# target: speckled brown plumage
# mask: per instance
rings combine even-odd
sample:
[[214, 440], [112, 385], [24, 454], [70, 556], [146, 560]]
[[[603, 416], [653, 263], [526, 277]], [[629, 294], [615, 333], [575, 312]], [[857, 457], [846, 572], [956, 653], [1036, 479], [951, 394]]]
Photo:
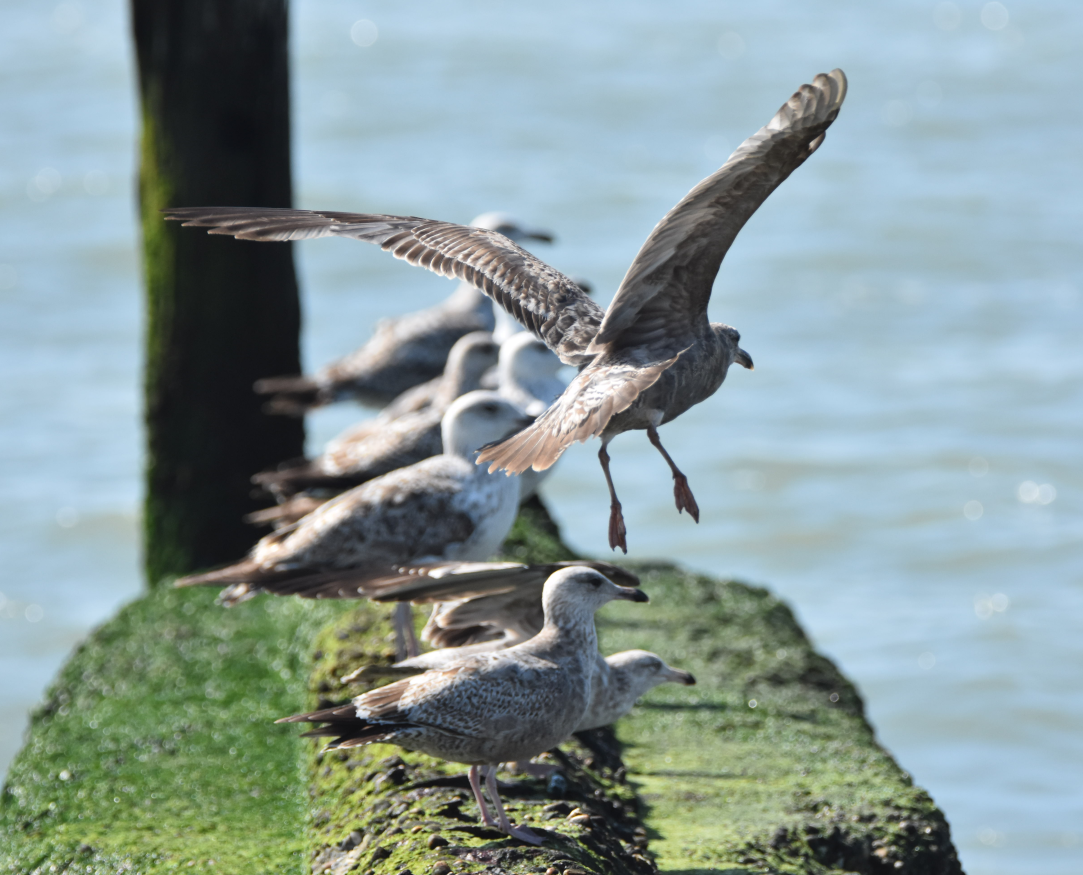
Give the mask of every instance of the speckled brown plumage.
[[227, 208], [192, 208], [170, 211], [168, 216], [227, 235], [254, 240], [289, 240], [342, 235], [375, 244], [410, 263], [470, 282], [506, 309], [568, 363], [583, 369], [544, 416], [520, 433], [484, 449], [478, 460], [509, 471], [542, 470], [552, 464], [571, 443], [597, 436], [604, 442], [599, 454], [611, 496], [610, 545], [627, 550], [624, 523], [609, 470], [606, 446], [615, 435], [631, 429], [644, 430], [672, 468], [676, 505], [698, 521], [698, 507], [685, 478], [662, 447], [656, 428], [716, 392], [734, 361], [750, 368], [753, 360], [738, 345], [740, 337], [735, 328], [708, 320], [707, 308], [715, 276], [735, 236], [768, 195], [817, 149], [838, 113], [846, 92], [846, 78], [839, 69], [803, 85], [761, 130], [745, 141], [718, 171], [700, 183], [659, 222], [633, 262], [607, 310], [603, 312], [571, 280], [496, 233], [421, 218], [329, 212]]

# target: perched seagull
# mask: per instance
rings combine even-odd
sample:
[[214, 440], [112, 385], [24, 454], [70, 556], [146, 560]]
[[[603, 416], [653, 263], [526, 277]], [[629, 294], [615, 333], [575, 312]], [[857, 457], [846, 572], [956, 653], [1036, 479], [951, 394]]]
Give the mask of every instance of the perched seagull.
[[[314, 377], [292, 376], [266, 378], [257, 382], [255, 388], [258, 393], [273, 396], [267, 407], [273, 412], [299, 416], [308, 409], [347, 399], [354, 399], [365, 405], [382, 407], [407, 390], [440, 375], [453, 344], [463, 335], [475, 331], [492, 331], [495, 326], [492, 304], [472, 285], [463, 281], [451, 296], [437, 306], [378, 323], [373, 337], [360, 348], [322, 368]], [[470, 226], [488, 230], [515, 241], [535, 240], [551, 243], [555, 237], [548, 231], [527, 228], [506, 213], [489, 212], [475, 218]]]
[[[512, 334], [501, 344], [497, 372], [497, 384], [500, 394], [519, 406], [529, 415], [539, 417], [563, 392], [568, 385], [557, 375], [563, 364], [546, 345], [532, 334], [524, 330]], [[553, 471], [551, 467], [543, 471], [528, 469], [520, 473], [521, 501], [525, 501], [535, 494], [542, 481]]]
[[[542, 630], [544, 622], [543, 600], [544, 582], [555, 572], [568, 567], [587, 565], [618, 585], [639, 586], [638, 576], [627, 570], [605, 562], [566, 562], [532, 566], [515, 563], [473, 563], [457, 562], [406, 569], [368, 586], [369, 597], [375, 600], [410, 600], [413, 604], [434, 603], [434, 610], [421, 638], [439, 648], [388, 666], [366, 665], [341, 678], [344, 683], [413, 676], [424, 671], [443, 669], [470, 655], [505, 649], [527, 641]], [[673, 682], [692, 686], [696, 681], [690, 673], [668, 666], [661, 657], [647, 651], [633, 650], [596, 658], [590, 706], [576, 732], [610, 725], [629, 711], [642, 695], [660, 683]]]
[[[505, 647], [521, 643], [539, 632], [544, 624], [542, 597], [545, 582], [552, 574], [569, 567], [590, 567], [620, 586], [637, 587], [640, 579], [632, 572], [607, 562], [574, 560], [542, 564], [527, 564], [512, 562], [446, 562], [399, 568], [396, 573], [366, 582], [362, 595], [376, 601], [392, 601], [434, 605], [434, 609], [421, 638], [446, 653], [448, 649], [490, 641]], [[348, 590], [342, 590], [342, 597], [350, 597]], [[430, 653], [417, 658], [424, 660]]]
[[497, 369], [497, 386], [501, 395], [516, 404], [530, 416], [540, 416], [567, 389], [567, 384], [559, 378], [558, 372], [564, 365], [541, 340], [525, 331], [512, 334], [500, 345]]
[[[441, 418], [457, 398], [479, 388], [481, 376], [497, 361], [499, 351], [489, 332], [473, 332], [459, 339], [452, 348], [446, 367], [430, 403], [421, 409], [390, 420], [378, 415], [373, 428], [354, 429], [333, 441], [319, 457], [255, 475], [252, 479], [280, 499], [279, 506], [249, 515], [249, 521], [260, 523], [298, 518], [313, 509], [312, 502], [320, 503], [333, 495], [399, 468], [442, 453]], [[301, 497], [292, 508], [289, 499], [304, 490], [320, 490], [322, 495]], [[370, 427], [373, 420], [360, 424]]]
[[[545, 583], [543, 597], [544, 627], [534, 638], [508, 649], [466, 657], [452, 666], [407, 678], [358, 696], [347, 705], [284, 718], [281, 722], [303, 722], [325, 724], [305, 734], [332, 738], [326, 749], [353, 747], [376, 742], [388, 743], [443, 759], [470, 765], [469, 780], [484, 823], [530, 844], [540, 844], [543, 838], [527, 827], [511, 825], [500, 799], [495, 778], [496, 765], [504, 761], [526, 761], [565, 740], [582, 721], [590, 705], [592, 678], [597, 649], [593, 612], [613, 599], [649, 601], [640, 589], [619, 587], [591, 568], [572, 568], [561, 569]], [[496, 814], [495, 820], [489, 811], [480, 786], [484, 777]]]
[[630, 650], [617, 653], [599, 661], [599, 669], [593, 677], [591, 703], [576, 730], [580, 732], [611, 725], [630, 711], [640, 697], [658, 685], [669, 682], [691, 685], [696, 683], [694, 676], [688, 672], [670, 667], [656, 654], [641, 650]]
[[377, 244], [397, 257], [445, 276], [460, 278], [485, 292], [546, 343], [565, 362], [581, 371], [551, 408], [523, 431], [484, 449], [477, 461], [512, 473], [549, 468], [573, 442], [601, 437], [599, 456], [610, 493], [609, 544], [626, 551], [626, 528], [609, 469], [608, 442], [624, 431], [644, 429], [673, 472], [675, 504], [698, 521], [699, 510], [685, 477], [662, 446], [657, 428], [714, 394], [734, 362], [751, 369], [752, 359], [738, 344], [741, 336], [733, 327], [708, 321], [707, 308], [716, 273], [738, 232], [769, 194], [818, 148], [839, 111], [846, 92], [846, 76], [837, 69], [802, 86], [762, 129], [745, 141], [720, 169], [694, 187], [655, 227], [629, 269], [605, 312], [568, 278], [502, 236], [486, 230], [415, 217], [251, 208], [200, 207], [168, 210], [168, 217], [242, 239], [272, 241], [338, 235]]
[[[473, 463], [478, 447], [523, 426], [523, 413], [493, 392], [475, 391], [453, 402], [442, 422], [444, 453], [379, 477], [335, 497], [295, 524], [262, 538], [245, 559], [222, 569], [178, 579], [177, 586], [202, 584], [227, 586], [225, 601], [236, 601], [257, 590], [313, 598], [335, 596], [341, 587], [352, 585], [351, 595], [357, 596], [359, 585], [404, 564], [421, 564], [452, 560], [483, 560], [495, 553], [507, 535], [518, 511], [519, 485], [515, 479], [487, 472]], [[405, 626], [409, 608], [397, 615], [399, 630], [409, 654], [412, 629]]]

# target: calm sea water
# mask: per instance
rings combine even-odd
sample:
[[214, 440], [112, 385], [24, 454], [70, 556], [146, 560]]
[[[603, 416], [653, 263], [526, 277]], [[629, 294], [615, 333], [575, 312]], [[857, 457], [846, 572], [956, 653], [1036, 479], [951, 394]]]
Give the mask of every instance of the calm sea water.
[[[850, 77], [851, 94], [821, 150], [774, 194], [741, 234], [718, 278], [711, 314], [740, 328], [757, 370], [734, 372], [718, 395], [662, 430], [667, 447], [689, 475], [703, 512], [699, 527], [673, 510], [668, 470], [641, 434], [624, 435], [611, 448], [634, 556], [671, 556], [694, 567], [770, 585], [793, 604], [812, 637], [861, 686], [880, 739], [945, 808], [968, 873], [1079, 873], [1083, 856], [1083, 472], [1083, 288], [1077, 235], [1083, 227], [1079, 97], [1083, 8], [1074, 3], [677, 3], [552, 3], [528, 8], [503, 2], [385, 4], [306, 0], [293, 4], [297, 204], [301, 206], [410, 213], [462, 221], [494, 208], [555, 229], [561, 240], [541, 254], [566, 272], [590, 278], [606, 300], [655, 221], [813, 74], [840, 65]], [[138, 591], [140, 289], [133, 208], [135, 98], [124, 4], [9, 0], [0, 12], [0, 396], [0, 765], [15, 753], [29, 711], [72, 645]], [[299, 247], [310, 367], [357, 346], [377, 318], [439, 301], [448, 284], [349, 241], [315, 241]], [[572, 449], [544, 490], [569, 539], [584, 552], [604, 553], [607, 499], [592, 446]], [[312, 418], [313, 448], [357, 417], [358, 409], [336, 408]]]

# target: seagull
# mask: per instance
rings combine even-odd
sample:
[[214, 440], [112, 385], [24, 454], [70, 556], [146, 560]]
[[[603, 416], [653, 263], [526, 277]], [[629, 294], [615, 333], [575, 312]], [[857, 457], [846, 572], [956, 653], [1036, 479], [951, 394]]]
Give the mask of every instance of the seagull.
[[[327, 750], [359, 746], [376, 742], [392, 744], [470, 766], [469, 781], [480, 810], [482, 822], [526, 843], [539, 845], [544, 838], [526, 827], [512, 825], [499, 798], [495, 776], [497, 763], [527, 760], [557, 745], [575, 730], [588, 710], [597, 644], [593, 612], [611, 600], [649, 601], [643, 590], [617, 586], [593, 569], [572, 567], [560, 570], [547, 580], [543, 591], [544, 626], [539, 633], [526, 642], [504, 650], [468, 656], [452, 666], [406, 678], [361, 695], [345, 705], [285, 718], [277, 722], [302, 722], [323, 724], [304, 735], [331, 737]], [[480, 785], [484, 778], [497, 818], [488, 809]]]
[[[424, 564], [447, 560], [485, 560], [501, 546], [518, 512], [519, 486], [515, 479], [491, 473], [473, 463], [478, 447], [524, 425], [523, 413], [495, 393], [478, 390], [458, 398], [446, 412], [442, 425], [444, 453], [389, 473], [354, 488], [325, 503], [295, 524], [263, 537], [244, 560], [214, 571], [180, 578], [175, 585], [226, 585], [225, 602], [235, 602], [258, 591], [312, 598], [335, 596], [341, 587], [351, 585], [354, 597], [360, 584], [404, 564]], [[397, 616], [401, 650], [416, 650], [406, 624], [408, 605]]]
[[[314, 377], [292, 376], [265, 378], [254, 384], [257, 393], [273, 396], [267, 406], [270, 412], [299, 416], [311, 408], [351, 398], [369, 406], [382, 407], [410, 388], [439, 376], [452, 346], [458, 338], [472, 331], [493, 331], [495, 324], [492, 303], [472, 285], [464, 282], [447, 299], [437, 306], [378, 323], [373, 337], [360, 348], [322, 368]], [[550, 231], [528, 228], [507, 213], [489, 212], [475, 218], [470, 226], [486, 229], [515, 241], [537, 240], [551, 243], [555, 239]]]
[[[376, 601], [408, 601], [414, 604], [434, 604], [434, 609], [422, 634], [422, 640], [438, 648], [437, 653], [481, 642], [498, 642], [501, 647], [513, 646], [534, 636], [543, 626], [542, 596], [545, 583], [552, 574], [569, 567], [590, 567], [620, 586], [637, 587], [640, 579], [628, 569], [602, 561], [572, 560], [542, 564], [528, 564], [513, 562], [475, 562], [455, 561], [401, 567], [394, 573], [367, 581], [362, 592], [352, 594], [344, 588], [340, 597], [364, 596]], [[428, 653], [417, 658], [424, 660]]]
[[529, 427], [482, 450], [477, 461], [511, 473], [549, 468], [572, 443], [600, 437], [599, 458], [610, 494], [609, 544], [627, 552], [626, 528], [609, 467], [608, 443], [623, 431], [643, 430], [672, 470], [676, 507], [698, 521], [700, 511], [686, 479], [663, 446], [656, 429], [717, 392], [733, 362], [752, 370], [753, 360], [739, 345], [740, 333], [732, 326], [708, 321], [707, 307], [717, 270], [738, 232], [771, 192], [818, 148], [841, 107], [848, 83], [838, 68], [801, 87], [763, 128], [743, 142], [719, 170], [696, 185], [655, 227], [628, 270], [607, 310], [602, 310], [573, 281], [502, 236], [486, 230], [415, 217], [255, 208], [198, 207], [167, 210], [167, 217], [241, 239], [275, 241], [337, 235], [372, 243], [411, 263], [468, 282], [483, 291], [543, 341], [564, 363], [581, 369], [558, 400]]
[[[313, 509], [312, 504], [394, 470], [442, 453], [441, 422], [443, 415], [456, 399], [479, 388], [481, 376], [497, 361], [499, 350], [490, 333], [478, 331], [463, 336], [453, 346], [445, 369], [430, 403], [422, 409], [391, 419], [385, 419], [383, 413], [374, 420], [363, 423], [365, 429], [351, 428], [347, 434], [334, 440], [319, 457], [256, 474], [252, 479], [280, 499], [279, 506], [248, 515], [248, 521], [260, 523], [296, 519]], [[303, 495], [295, 503], [289, 500], [299, 492], [316, 489], [324, 495]]]
[[497, 386], [501, 395], [519, 406], [527, 415], [540, 416], [563, 392], [568, 385], [558, 377], [558, 372], [564, 365], [541, 340], [525, 331], [510, 335], [500, 346], [497, 368]]
[[[633, 587], [640, 585], [637, 575], [611, 563], [574, 561], [533, 565], [505, 562], [472, 563], [453, 562], [400, 569], [399, 573], [370, 583], [366, 592], [373, 601], [408, 600], [415, 604], [434, 603], [434, 609], [421, 638], [438, 648], [388, 666], [366, 665], [343, 677], [342, 683], [414, 676], [424, 671], [443, 669], [470, 655], [505, 649], [527, 641], [543, 629], [544, 617], [542, 601], [545, 581], [555, 572], [570, 567], [590, 567], [618, 585]], [[659, 656], [644, 650], [631, 650], [596, 659], [590, 707], [575, 732], [608, 726], [627, 713], [644, 693], [663, 682], [695, 685], [695, 678], [688, 672], [668, 666]]]
[[599, 669], [593, 677], [591, 703], [576, 730], [580, 732], [611, 725], [630, 711], [640, 697], [653, 688], [663, 683], [671, 682], [694, 686], [696, 681], [693, 675], [686, 671], [670, 667], [656, 654], [642, 650], [629, 650], [610, 655], [598, 663]]

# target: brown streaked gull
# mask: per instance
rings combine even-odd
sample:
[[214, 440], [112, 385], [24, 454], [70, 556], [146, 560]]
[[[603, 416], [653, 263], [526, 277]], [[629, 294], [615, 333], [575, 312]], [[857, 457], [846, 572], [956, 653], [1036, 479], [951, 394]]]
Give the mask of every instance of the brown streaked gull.
[[[469, 283], [461, 283], [453, 294], [436, 306], [394, 319], [381, 320], [377, 325], [373, 337], [357, 350], [325, 366], [314, 377], [292, 376], [264, 378], [254, 385], [258, 393], [272, 396], [267, 406], [270, 412], [299, 416], [309, 409], [350, 398], [368, 406], [383, 407], [411, 388], [439, 376], [453, 344], [462, 336], [473, 331], [492, 331], [495, 326], [493, 308], [488, 299]], [[516, 241], [534, 240], [552, 242], [554, 238], [550, 232], [527, 227], [506, 213], [489, 212], [475, 218], [470, 226], [486, 229]]]
[[422, 634], [422, 640], [444, 650], [481, 643], [498, 642], [501, 647], [513, 646], [537, 634], [543, 624], [542, 594], [546, 580], [556, 572], [569, 567], [587, 567], [599, 572], [618, 585], [634, 587], [639, 585], [639, 578], [630, 571], [607, 562], [588, 560], [573, 560], [542, 564], [526, 564], [514, 562], [445, 562], [419, 566], [406, 566], [382, 578], [367, 581], [361, 594], [374, 601], [405, 601], [415, 604], [433, 604], [434, 609]]
[[[442, 423], [445, 453], [364, 483], [328, 501], [297, 523], [262, 538], [245, 559], [221, 569], [178, 579], [178, 586], [202, 584], [227, 586], [226, 601], [236, 601], [257, 590], [313, 598], [336, 597], [344, 586], [355, 598], [362, 583], [401, 565], [488, 558], [501, 546], [518, 512], [519, 485], [514, 479], [491, 473], [473, 463], [478, 447], [523, 425], [523, 413], [493, 392], [475, 391], [454, 401]], [[399, 631], [406, 637], [410, 632], [399, 614]]]
[[764, 200], [820, 146], [847, 93], [845, 75], [837, 69], [802, 86], [761, 130], [743, 142], [720, 169], [696, 186], [653, 228], [605, 312], [568, 278], [502, 236], [489, 231], [415, 217], [251, 208], [202, 207], [167, 210], [169, 217], [243, 239], [272, 241], [337, 235], [370, 242], [415, 265], [474, 284], [541, 339], [566, 363], [582, 369], [558, 400], [529, 427], [484, 449], [478, 461], [512, 473], [549, 468], [572, 442], [601, 438], [599, 455], [611, 497], [609, 540], [611, 547], [627, 550], [625, 523], [609, 469], [608, 442], [627, 430], [644, 430], [672, 470], [676, 505], [698, 521], [699, 510], [685, 477], [662, 446], [657, 429], [718, 390], [734, 362], [751, 369], [753, 360], [739, 346], [740, 335], [733, 327], [708, 321], [707, 310], [714, 279], [735, 236]]
[[[525, 827], [511, 825], [497, 791], [495, 768], [502, 761], [525, 761], [560, 743], [578, 727], [588, 709], [597, 648], [594, 612], [612, 599], [649, 600], [642, 590], [617, 586], [593, 569], [572, 567], [556, 572], [546, 582], [543, 595], [545, 622], [542, 630], [528, 641], [503, 650], [469, 656], [448, 667], [401, 680], [356, 697], [349, 704], [285, 718], [281, 721], [324, 724], [304, 734], [332, 738], [326, 749], [353, 747], [381, 741], [470, 766], [469, 778], [484, 824], [498, 827], [507, 834], [531, 844], [540, 844], [544, 837]], [[490, 813], [480, 788], [484, 777], [497, 818]]]
[[[252, 480], [280, 499], [279, 506], [250, 514], [246, 520], [260, 524], [269, 522], [290, 523], [311, 511], [320, 501], [394, 470], [442, 453], [441, 422], [443, 415], [456, 399], [479, 388], [481, 376], [498, 360], [498, 348], [489, 332], [472, 332], [457, 341], [448, 357], [447, 367], [429, 404], [425, 408], [393, 418], [380, 415], [332, 441], [321, 456], [255, 475]], [[314, 489], [316, 494], [296, 495]]]

